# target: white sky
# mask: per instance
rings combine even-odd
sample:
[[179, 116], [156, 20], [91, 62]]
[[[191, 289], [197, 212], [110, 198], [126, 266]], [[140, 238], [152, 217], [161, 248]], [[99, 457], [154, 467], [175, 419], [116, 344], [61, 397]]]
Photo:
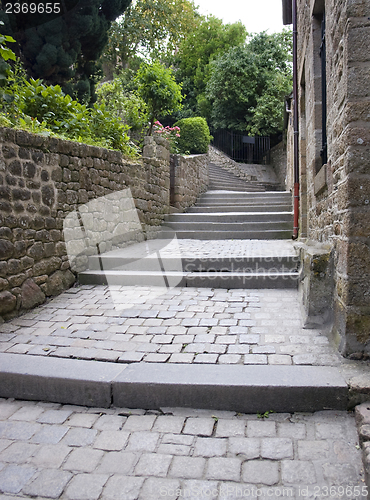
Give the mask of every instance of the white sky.
[[212, 14], [216, 17], [221, 19], [226, 23], [232, 23], [240, 20], [246, 27], [248, 33], [256, 33], [267, 30], [269, 34], [276, 32], [280, 32], [283, 28], [282, 17], [282, 0], [194, 0], [195, 6], [199, 6], [198, 10], [202, 15]]

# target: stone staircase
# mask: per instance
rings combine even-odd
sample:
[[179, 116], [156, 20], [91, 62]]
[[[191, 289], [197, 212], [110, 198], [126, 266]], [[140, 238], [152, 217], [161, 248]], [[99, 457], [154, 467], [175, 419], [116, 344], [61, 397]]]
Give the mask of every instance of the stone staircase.
[[[268, 251], [261, 251], [264, 240], [290, 240], [292, 232], [292, 221], [291, 194], [287, 192], [265, 191], [263, 184], [253, 181], [245, 181], [215, 165], [210, 165], [210, 190], [201, 196], [197, 203], [185, 213], [174, 213], [166, 218], [161, 234], [158, 238], [89, 258], [89, 270], [79, 273], [79, 281], [83, 284], [107, 284], [111, 286], [153, 286], [169, 288], [179, 286], [221, 288], [296, 288], [298, 281], [298, 258], [294, 251], [287, 252], [285, 246], [282, 252], [278, 241], [274, 250], [270, 245]], [[234, 255], [217, 251], [217, 240], [249, 241], [261, 240], [257, 250], [245, 249]], [[212, 251], [206, 256], [196, 251], [196, 241], [208, 241]], [[183, 249], [194, 247], [194, 253], [184, 255]]]
[[174, 213], [167, 217], [165, 225], [175, 231], [177, 238], [200, 239], [290, 239], [293, 231], [293, 220], [291, 198], [290, 192], [266, 191], [264, 184], [253, 181], [246, 181], [215, 165], [210, 164], [210, 186], [208, 191], [202, 195], [194, 207], [189, 208], [186, 213]]

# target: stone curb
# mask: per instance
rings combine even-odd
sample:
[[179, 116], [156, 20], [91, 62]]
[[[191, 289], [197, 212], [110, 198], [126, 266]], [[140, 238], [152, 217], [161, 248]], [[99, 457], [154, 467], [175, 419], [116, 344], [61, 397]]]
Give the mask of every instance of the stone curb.
[[57, 402], [67, 404], [101, 407], [123, 407], [153, 409], [164, 407], [180, 407], [228, 410], [246, 413], [264, 412], [270, 410], [277, 412], [311, 412], [330, 409], [346, 411], [348, 403], [348, 386], [335, 367], [294, 366], [279, 366], [209, 365], [205, 366], [181, 364], [165, 365], [158, 363], [141, 363], [125, 364], [23, 355], [2, 353], [0, 357], [0, 397]]

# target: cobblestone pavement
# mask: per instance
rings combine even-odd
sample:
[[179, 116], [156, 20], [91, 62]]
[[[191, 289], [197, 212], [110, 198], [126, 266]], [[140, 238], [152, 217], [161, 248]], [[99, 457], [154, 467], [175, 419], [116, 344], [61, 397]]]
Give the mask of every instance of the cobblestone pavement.
[[[0, 326], [0, 352], [97, 360], [127, 363], [133, 362], [202, 363], [234, 364], [339, 365], [341, 358], [320, 330], [303, 329], [297, 292], [293, 290], [259, 290], [192, 288], [175, 288], [152, 295], [151, 287], [113, 287], [85, 285], [71, 289], [43, 305], [22, 316]], [[182, 256], [204, 257], [263, 256], [296, 255], [292, 242], [283, 240], [271, 241], [250, 240], [219, 241], [178, 240]], [[119, 294], [121, 309], [116, 309], [114, 300]]]
[[303, 329], [297, 292], [293, 290], [257, 290], [194, 288], [175, 288], [155, 298], [150, 298], [151, 289], [147, 287], [112, 287], [114, 293], [119, 293], [123, 302], [125, 295], [129, 301], [136, 293], [136, 304], [127, 309], [115, 310], [108, 287], [87, 285], [71, 289], [47, 303], [24, 315], [0, 326], [0, 348], [1, 352], [119, 362], [150, 362], [231, 364], [340, 365], [341, 358], [320, 330]]
[[267, 419], [260, 416], [201, 410], [163, 408], [158, 412], [139, 410], [86, 408], [47, 403], [39, 403], [0, 399], [0, 491], [2, 500], [22, 498], [86, 500], [109, 499], [135, 500], [182, 499], [230, 500], [242, 498], [334, 498], [366, 498], [366, 493], [358, 440], [353, 413], [328, 411], [311, 414], [270, 414]]
[[174, 249], [178, 246], [180, 252], [183, 257], [198, 257], [202, 258], [213, 257], [248, 257], [271, 256], [295, 256], [296, 252], [293, 241], [289, 240], [207, 240], [185, 239], [177, 239], [161, 250], [161, 254], [171, 256]]

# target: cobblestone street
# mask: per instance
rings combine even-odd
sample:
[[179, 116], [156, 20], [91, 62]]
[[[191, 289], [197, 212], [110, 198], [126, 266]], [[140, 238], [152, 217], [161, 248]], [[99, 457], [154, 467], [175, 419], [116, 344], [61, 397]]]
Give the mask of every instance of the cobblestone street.
[[0, 491], [4, 492], [1, 499], [26, 498], [84, 500], [110, 499], [135, 500], [182, 499], [231, 500], [239, 498], [326, 498], [331, 487], [332, 496], [343, 498], [367, 498], [357, 434], [353, 415], [346, 412], [325, 411], [312, 414], [269, 414], [267, 419], [260, 416], [216, 411], [163, 408], [159, 411], [87, 408], [55, 404], [0, 400]]
[[[0, 407], [0, 498], [6, 500], [21, 498], [85, 500], [120, 499], [124, 500], [193, 499], [231, 500], [241, 498], [320, 498], [331, 493], [338, 498], [366, 498], [366, 491], [358, 435], [353, 414], [343, 411], [324, 411], [313, 413], [280, 413], [246, 414], [227, 411], [161, 407], [154, 410], [127, 408], [99, 408], [5, 399], [1, 399]], [[153, 291], [151, 287], [115, 287], [85, 285], [74, 287], [32, 311], [1, 325], [0, 352], [12, 354], [26, 354], [35, 359], [41, 357], [106, 361], [123, 364], [142, 363], [237, 365], [289, 365], [340, 366], [343, 361], [325, 335], [324, 330], [303, 328], [297, 290], [264, 289], [176, 288]], [[287, 241], [261, 243], [256, 241], [212, 242], [182, 240], [181, 255], [222, 258], [243, 254], [258, 258], [264, 255], [294, 254], [292, 243]]]
[[[230, 364], [338, 365], [341, 358], [329, 344], [327, 337], [319, 330], [303, 328], [297, 290], [257, 290], [196, 288], [175, 288], [151, 295], [152, 289], [148, 287], [131, 287], [83, 285], [69, 290], [58, 297], [30, 312], [1, 326], [0, 352], [109, 361], [126, 363], [143, 361], [148, 362]], [[180, 240], [182, 256], [225, 258], [237, 255], [249, 256], [274, 255], [279, 256], [279, 252], [295, 254], [290, 241], [245, 241], [217, 242], [190, 240]], [[118, 301], [121, 309], [115, 307]]]

